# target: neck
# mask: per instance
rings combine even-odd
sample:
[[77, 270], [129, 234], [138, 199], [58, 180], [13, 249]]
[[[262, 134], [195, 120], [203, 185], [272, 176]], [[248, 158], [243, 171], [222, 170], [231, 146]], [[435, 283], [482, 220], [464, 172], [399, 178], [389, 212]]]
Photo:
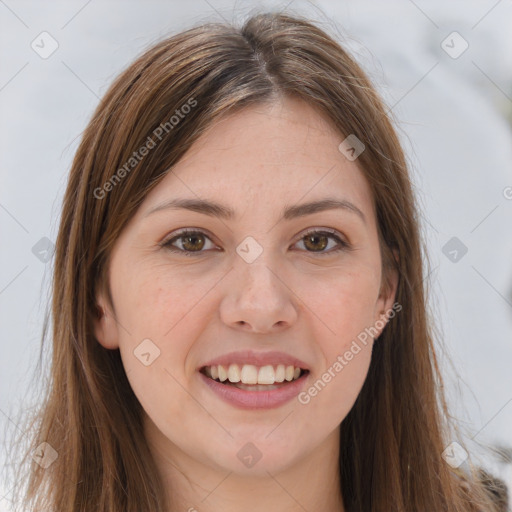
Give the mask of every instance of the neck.
[[263, 458], [258, 462], [259, 472], [240, 473], [216, 466], [214, 461], [193, 459], [163, 436], [151, 421], [146, 421], [146, 437], [167, 493], [169, 512], [232, 512], [243, 510], [254, 512], [266, 512], [270, 510], [282, 512], [300, 512], [316, 510], [327, 512], [345, 512], [341, 493], [339, 469], [339, 430], [337, 429], [312, 452], [301, 459], [290, 461], [289, 465], [276, 469], [265, 468]]

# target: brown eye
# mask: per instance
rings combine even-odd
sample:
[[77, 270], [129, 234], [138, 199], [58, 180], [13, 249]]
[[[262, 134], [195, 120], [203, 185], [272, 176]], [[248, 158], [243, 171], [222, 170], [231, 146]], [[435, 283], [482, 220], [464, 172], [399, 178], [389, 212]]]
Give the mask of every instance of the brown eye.
[[[198, 256], [215, 247], [211, 240], [206, 234], [201, 231], [184, 230], [175, 236], [162, 243], [161, 246], [173, 252], [189, 256]], [[307, 252], [321, 255], [325, 255], [338, 252], [338, 251], [350, 249], [350, 244], [342, 239], [334, 232], [317, 230], [306, 233], [297, 243], [303, 243]], [[208, 243], [212, 245], [207, 247]], [[324, 250], [329, 247], [330, 250]]]
[[186, 235], [179, 237], [183, 239], [182, 245], [185, 250], [189, 250], [193, 251], [200, 250], [205, 246], [204, 237], [201, 235], [194, 234], [190, 235]]
[[162, 244], [162, 246], [174, 252], [182, 253], [187, 256], [195, 255], [194, 253], [200, 254], [205, 252], [204, 248], [209, 240], [210, 244], [212, 242], [207, 235], [200, 231], [183, 231]]
[[328, 244], [328, 237], [322, 234], [318, 235], [313, 233], [312, 235], [308, 235], [304, 237], [304, 243], [306, 248], [316, 251], [316, 250], [323, 251]]
[[[317, 253], [321, 255], [333, 253], [342, 250], [347, 249], [351, 246], [333, 232], [325, 231], [310, 231], [304, 235], [298, 243], [303, 243], [307, 251], [308, 252]], [[335, 242], [334, 246], [331, 244], [330, 250], [325, 251], [326, 247], [328, 247], [330, 239]]]

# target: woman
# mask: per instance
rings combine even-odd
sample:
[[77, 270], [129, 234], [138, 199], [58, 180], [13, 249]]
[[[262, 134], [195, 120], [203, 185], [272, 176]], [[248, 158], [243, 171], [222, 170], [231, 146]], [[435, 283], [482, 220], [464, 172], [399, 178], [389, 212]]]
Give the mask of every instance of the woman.
[[383, 104], [362, 70], [330, 36], [304, 19], [281, 13], [255, 15], [241, 29], [210, 23], [167, 38], [148, 50], [117, 78], [100, 103], [85, 132], [70, 173], [56, 247], [53, 293], [53, 362], [47, 401], [42, 407], [30, 456], [34, 458], [25, 502], [35, 510], [104, 511], [324, 510], [349, 512], [434, 511], [498, 511], [472, 471], [462, 472], [445, 451], [464, 447], [452, 444], [426, 303], [418, 214], [404, 156]]

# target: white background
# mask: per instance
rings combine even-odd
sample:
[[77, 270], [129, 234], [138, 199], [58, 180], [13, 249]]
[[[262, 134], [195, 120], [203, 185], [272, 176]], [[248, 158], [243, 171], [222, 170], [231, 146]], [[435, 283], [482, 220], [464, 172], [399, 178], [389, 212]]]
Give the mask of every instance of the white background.
[[[408, 157], [423, 215], [423, 226], [429, 243], [431, 303], [443, 335], [445, 350], [441, 352], [452, 408], [464, 430], [464, 440], [477, 452], [480, 444], [512, 448], [512, 198], [512, 188], [512, 97], [512, 1], [447, 2], [429, 0], [307, 2], [296, 0], [292, 2], [258, 2], [261, 10], [289, 5], [292, 12], [307, 15], [331, 33], [335, 32], [369, 73], [395, 116]], [[159, 39], [203, 21], [241, 21], [257, 3], [214, 0], [164, 1], [106, 1], [28, 2], [7, 0], [0, 2], [0, 151], [1, 161], [0, 216], [1, 237], [0, 292], [0, 418], [2, 430], [16, 428], [18, 413], [28, 403], [25, 397], [38, 358], [43, 316], [47, 303], [51, 261], [44, 265], [32, 252], [32, 247], [44, 236], [55, 242], [61, 201], [74, 151], [96, 104], [114, 77], [148, 46]], [[440, 43], [456, 30], [470, 46], [455, 60], [442, 49]], [[30, 46], [44, 30], [58, 42], [57, 51], [44, 60]], [[456, 264], [442, 253], [443, 246], [455, 235], [469, 249]], [[484, 463], [512, 484], [510, 467], [487, 454]], [[0, 510], [9, 510], [9, 484], [0, 485]], [[464, 41], [447, 39], [455, 52]]]

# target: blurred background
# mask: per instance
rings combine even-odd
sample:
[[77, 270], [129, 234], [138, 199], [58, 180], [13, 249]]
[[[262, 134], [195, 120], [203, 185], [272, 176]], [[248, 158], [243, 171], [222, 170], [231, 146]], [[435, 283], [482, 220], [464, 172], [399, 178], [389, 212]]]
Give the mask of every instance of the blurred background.
[[[343, 43], [363, 66], [386, 101], [407, 152], [420, 205], [430, 264], [426, 269], [431, 307], [443, 341], [440, 353], [450, 405], [461, 429], [460, 436], [477, 462], [507, 482], [512, 490], [512, 30], [512, 0], [451, 1], [427, 0], [366, 1], [360, 0], [263, 2], [218, 0], [158, 1], [85, 1], [48, 2], [0, 0], [0, 230], [0, 345], [0, 464], [10, 466], [9, 433], [20, 429], [19, 413], [32, 403], [29, 386], [38, 360], [44, 313], [48, 302], [53, 250], [67, 175], [82, 132], [99, 100], [116, 75], [151, 44], [168, 35], [205, 21], [226, 21], [241, 24], [250, 13], [287, 7], [293, 13], [307, 16]], [[10, 511], [11, 481], [0, 482], [0, 511]], [[454, 452], [448, 447], [447, 463]]]

